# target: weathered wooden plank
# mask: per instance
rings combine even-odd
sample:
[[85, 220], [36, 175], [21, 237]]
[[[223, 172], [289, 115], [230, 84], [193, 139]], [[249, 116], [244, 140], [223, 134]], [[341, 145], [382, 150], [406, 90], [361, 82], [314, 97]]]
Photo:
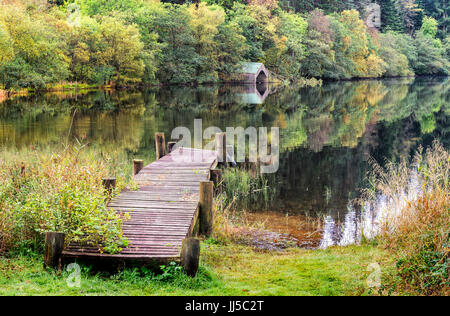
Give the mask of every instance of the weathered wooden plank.
[[217, 155], [215, 151], [187, 148], [179, 148], [140, 170], [134, 179], [140, 188], [136, 191], [124, 191], [114, 198], [108, 205], [119, 213], [128, 213], [131, 218], [123, 223], [123, 231], [130, 244], [118, 254], [100, 254], [98, 247], [76, 244], [69, 245], [63, 256], [77, 258], [85, 256], [91, 257], [142, 260], [178, 260], [183, 240], [193, 234], [194, 226], [198, 223], [200, 182], [210, 180], [210, 169], [217, 165]]

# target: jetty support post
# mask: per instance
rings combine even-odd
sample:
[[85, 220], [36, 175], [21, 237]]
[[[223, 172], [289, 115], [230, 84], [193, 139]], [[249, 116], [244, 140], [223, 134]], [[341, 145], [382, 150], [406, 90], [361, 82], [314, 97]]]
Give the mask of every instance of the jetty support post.
[[212, 169], [214, 170], [210, 170], [210, 180], [213, 182], [214, 186], [214, 190], [216, 195], [221, 193], [222, 191], [222, 170], [220, 169]]
[[157, 160], [158, 160], [165, 156], [166, 152], [165, 137], [164, 133], [156, 133], [155, 136], [156, 154], [156, 156]]
[[213, 190], [214, 190], [212, 181], [201, 181], [200, 184], [200, 189], [199, 202], [200, 206], [199, 219], [199, 233], [207, 237], [211, 235], [213, 228]]
[[26, 170], [25, 164], [23, 161], [21, 164], [21, 173], [20, 171], [21, 176], [25, 176], [25, 168]]
[[114, 178], [103, 178], [102, 180], [103, 186], [107, 192], [109, 197], [110, 197], [115, 189], [116, 185], [116, 179]]
[[185, 238], [182, 242], [182, 246], [180, 255], [180, 259], [181, 265], [188, 276], [193, 277], [195, 276], [198, 270], [200, 253], [200, 241], [196, 238]]
[[135, 176], [143, 169], [144, 165], [144, 161], [139, 159], [134, 159], [133, 162], [133, 174], [131, 175]]
[[226, 133], [216, 133], [216, 138], [215, 136], [216, 144], [216, 149], [218, 157], [218, 162], [225, 165], [227, 160], [226, 158], [227, 152], [226, 137]]
[[57, 269], [61, 269], [61, 263], [62, 253], [64, 248], [65, 234], [60, 232], [46, 232], [45, 235], [44, 263], [44, 268], [49, 267]]

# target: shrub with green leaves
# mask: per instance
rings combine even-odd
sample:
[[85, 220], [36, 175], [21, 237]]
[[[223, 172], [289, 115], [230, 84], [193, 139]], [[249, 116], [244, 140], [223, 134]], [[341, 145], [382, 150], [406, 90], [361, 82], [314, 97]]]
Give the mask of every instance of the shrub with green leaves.
[[[112, 253], [120, 252], [121, 246], [125, 246], [127, 242], [122, 233], [121, 225], [127, 214], [122, 215], [107, 207], [106, 202], [107, 194], [102, 185], [102, 178], [108, 176], [107, 165], [94, 153], [72, 147], [68, 147], [57, 153], [23, 150], [19, 152], [9, 152], [5, 150], [0, 152], [0, 251], [4, 251], [24, 247], [38, 251], [42, 250], [43, 242], [43, 233], [47, 231], [56, 231], [66, 233], [66, 243], [73, 242], [98, 246], [101, 251]], [[118, 178], [119, 187], [124, 185], [123, 180]]]

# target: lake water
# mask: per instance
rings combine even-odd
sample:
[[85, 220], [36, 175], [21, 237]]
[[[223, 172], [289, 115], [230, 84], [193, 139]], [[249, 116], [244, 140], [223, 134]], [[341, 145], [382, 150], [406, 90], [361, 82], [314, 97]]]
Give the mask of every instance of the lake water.
[[[411, 156], [419, 145], [429, 146], [434, 138], [440, 139], [446, 148], [450, 148], [450, 121], [449, 78], [419, 78], [325, 83], [320, 87], [292, 87], [284, 88], [240, 86], [184, 87], [157, 88], [144, 91], [122, 91], [116, 92], [96, 91], [83, 94], [46, 94], [38, 96], [20, 97], [0, 103], [0, 146], [12, 147], [33, 146], [52, 146], [68, 139], [77, 139], [101, 148], [103, 152], [113, 151], [124, 152], [130, 159], [143, 158], [148, 162], [155, 159], [154, 132], [164, 132], [167, 139], [174, 127], [185, 126], [193, 130], [195, 118], [203, 119], [203, 127], [216, 126], [224, 130], [228, 127], [280, 127], [280, 165], [277, 175], [280, 190], [271, 211], [284, 217], [300, 215], [314, 216], [318, 214], [327, 215], [327, 225], [344, 224], [358, 215], [349, 208], [349, 201], [358, 196], [359, 190], [365, 186], [365, 175], [369, 171], [368, 160], [370, 156], [382, 163], [385, 159], [396, 160]], [[343, 237], [337, 236], [334, 243]]]

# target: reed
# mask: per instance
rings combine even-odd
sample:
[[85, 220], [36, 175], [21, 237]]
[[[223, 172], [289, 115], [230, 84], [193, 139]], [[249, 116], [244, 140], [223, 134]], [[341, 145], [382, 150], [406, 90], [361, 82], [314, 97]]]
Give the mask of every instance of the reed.
[[225, 208], [229, 206], [229, 210], [264, 210], [270, 208], [278, 192], [276, 175], [270, 174], [263, 174], [251, 171], [241, 167], [242, 168], [225, 169], [222, 177], [223, 179], [223, 195], [222, 197]]
[[278, 192], [276, 175], [270, 174], [261, 174], [241, 166], [241, 167], [229, 169], [224, 169], [222, 176], [222, 191], [215, 199], [215, 207], [216, 209], [214, 223], [214, 233], [213, 237], [217, 240], [225, 242], [232, 240], [239, 234], [240, 228], [251, 229], [261, 229], [261, 223], [249, 223], [246, 219], [246, 212], [255, 210], [262, 211], [270, 209]]
[[435, 141], [430, 149], [424, 152], [422, 148], [416, 153], [411, 168], [405, 160], [399, 164], [389, 163], [385, 169], [374, 163], [374, 170], [371, 177], [372, 189], [365, 192], [366, 201], [372, 201], [377, 197], [383, 199], [379, 203], [380, 233], [379, 240], [384, 247], [391, 249], [397, 256], [397, 275], [388, 280], [386, 290], [401, 289], [415, 294], [430, 295], [448, 295], [450, 287], [449, 273], [450, 231], [450, 194], [449, 187], [450, 165], [450, 154], [439, 142]]

